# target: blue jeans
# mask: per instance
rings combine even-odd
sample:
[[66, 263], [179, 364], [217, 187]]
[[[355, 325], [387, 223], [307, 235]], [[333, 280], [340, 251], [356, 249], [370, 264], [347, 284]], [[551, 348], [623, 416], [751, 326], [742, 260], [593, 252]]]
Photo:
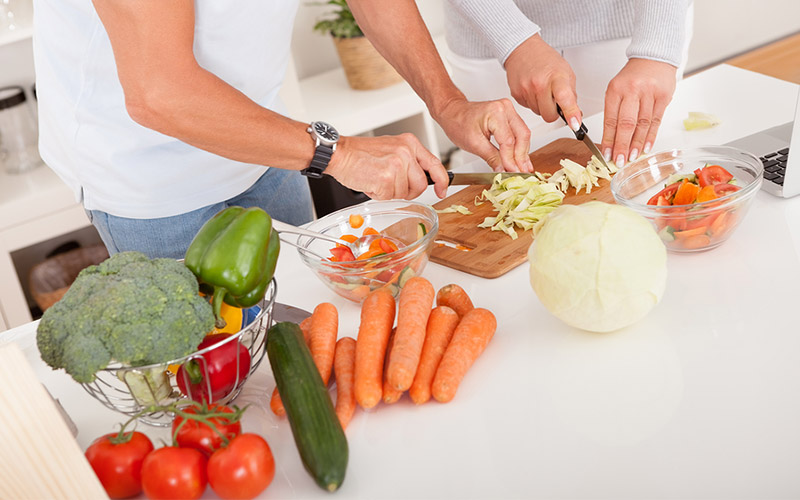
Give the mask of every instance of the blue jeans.
[[221, 210], [230, 206], [261, 207], [274, 218], [296, 226], [313, 220], [312, 203], [307, 181], [299, 172], [275, 168], [270, 168], [247, 190], [234, 198], [207, 206], [181, 215], [152, 219], [135, 219], [114, 216], [98, 210], [87, 210], [88, 217], [99, 233], [110, 254], [133, 250], [140, 251], [151, 258], [164, 257], [179, 259], [183, 258], [190, 243], [203, 224]]

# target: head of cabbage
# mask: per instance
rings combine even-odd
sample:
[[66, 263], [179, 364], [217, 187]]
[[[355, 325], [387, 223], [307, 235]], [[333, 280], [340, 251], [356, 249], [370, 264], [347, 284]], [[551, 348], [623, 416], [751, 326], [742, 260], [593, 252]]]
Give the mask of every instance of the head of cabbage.
[[666, 249], [651, 224], [644, 218], [628, 208], [596, 201], [579, 205], [563, 205], [551, 212], [542, 224], [528, 252], [531, 285], [543, 305], [554, 315], [569, 325], [589, 331], [608, 332], [630, 325], [644, 318], [662, 297], [666, 282]]

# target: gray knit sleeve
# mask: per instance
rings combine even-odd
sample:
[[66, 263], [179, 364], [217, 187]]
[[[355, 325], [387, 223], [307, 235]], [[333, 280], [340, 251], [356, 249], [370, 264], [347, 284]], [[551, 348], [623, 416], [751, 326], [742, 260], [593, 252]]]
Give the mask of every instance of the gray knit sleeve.
[[625, 54], [630, 58], [643, 58], [665, 62], [678, 67], [683, 61], [684, 42], [686, 38], [686, 17], [691, 0], [635, 0], [635, 19], [631, 42]]
[[[503, 64], [511, 53], [515, 49], [523, 42], [540, 31], [540, 27], [528, 18], [518, 7], [513, 0], [447, 0], [449, 5], [459, 14], [457, 23], [467, 23], [471, 29], [458, 29], [459, 36], [479, 36], [489, 47], [493, 55]], [[466, 45], [468, 40], [462, 40]]]

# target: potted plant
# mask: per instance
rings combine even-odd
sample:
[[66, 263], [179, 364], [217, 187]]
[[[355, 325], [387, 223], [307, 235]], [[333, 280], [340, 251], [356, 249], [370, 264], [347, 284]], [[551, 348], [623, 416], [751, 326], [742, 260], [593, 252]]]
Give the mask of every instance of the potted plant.
[[395, 70], [380, 54], [363, 34], [345, 0], [328, 0], [326, 4], [335, 6], [336, 10], [330, 13], [331, 17], [320, 20], [314, 25], [314, 30], [332, 36], [350, 87], [358, 90], [379, 89], [393, 84], [403, 80]]

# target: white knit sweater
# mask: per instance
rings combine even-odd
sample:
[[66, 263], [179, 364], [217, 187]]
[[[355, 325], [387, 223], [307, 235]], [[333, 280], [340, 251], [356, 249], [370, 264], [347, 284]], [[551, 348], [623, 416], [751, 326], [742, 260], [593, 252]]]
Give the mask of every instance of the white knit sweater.
[[680, 66], [684, 46], [686, 14], [692, 0], [448, 0], [445, 4], [446, 36], [449, 47], [457, 55], [472, 58], [497, 58], [502, 64], [513, 50], [525, 40], [537, 33], [553, 48], [562, 49], [613, 39], [628, 38], [633, 39], [626, 52], [627, 56], [661, 61]]

